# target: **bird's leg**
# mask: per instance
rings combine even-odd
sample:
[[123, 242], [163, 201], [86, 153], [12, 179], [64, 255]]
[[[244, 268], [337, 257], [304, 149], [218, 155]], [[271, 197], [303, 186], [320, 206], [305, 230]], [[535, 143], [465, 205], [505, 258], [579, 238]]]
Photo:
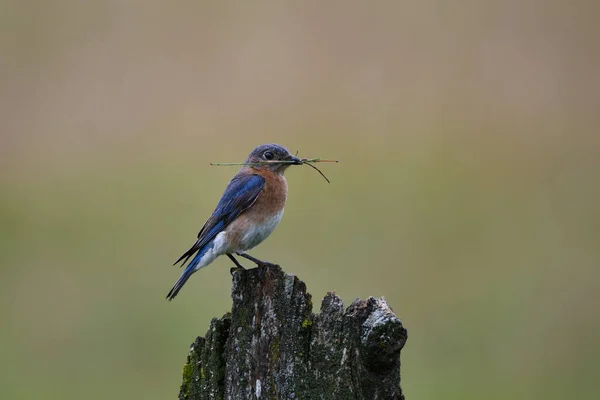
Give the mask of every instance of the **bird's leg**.
[[239, 263], [237, 259], [234, 258], [232, 254], [228, 253], [227, 254], [227, 255], [236, 266], [237, 267], [234, 267], [230, 268], [230, 274], [233, 276], [234, 273], [236, 272], [245, 270], [245, 268]]
[[259, 266], [269, 267], [273, 267], [278, 265], [268, 262], [262, 261], [245, 253], [237, 252], [236, 254], [249, 260], [253, 262]]

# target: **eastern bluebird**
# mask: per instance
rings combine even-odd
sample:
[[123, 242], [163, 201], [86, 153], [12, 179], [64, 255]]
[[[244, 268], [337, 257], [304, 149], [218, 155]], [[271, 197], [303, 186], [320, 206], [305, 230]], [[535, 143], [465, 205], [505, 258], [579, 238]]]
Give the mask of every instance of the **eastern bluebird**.
[[[199, 232], [197, 242], [174, 263], [176, 264], [183, 260], [182, 266], [193, 256], [192, 260], [187, 266], [168, 294], [167, 299], [172, 300], [178, 293], [193, 273], [213, 262], [218, 256], [226, 254], [239, 270], [244, 268], [234, 257], [234, 253], [259, 265], [271, 265], [244, 253], [262, 242], [270, 235], [281, 220], [287, 195], [287, 182], [283, 173], [289, 165], [302, 165], [302, 160], [294, 156], [285, 147], [275, 144], [267, 144], [256, 147], [249, 155], [244, 165], [228, 184], [215, 210]], [[281, 164], [276, 161], [286, 161]]]

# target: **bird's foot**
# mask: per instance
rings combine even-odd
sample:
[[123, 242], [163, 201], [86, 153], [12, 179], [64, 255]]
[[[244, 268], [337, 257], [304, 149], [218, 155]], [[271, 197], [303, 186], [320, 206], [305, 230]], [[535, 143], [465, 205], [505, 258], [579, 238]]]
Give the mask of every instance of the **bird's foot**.
[[267, 268], [276, 267], [278, 266], [278, 264], [267, 262], [263, 262], [259, 264], [259, 266]]
[[236, 253], [237, 255], [245, 258], [255, 263], [257, 266], [262, 267], [266, 267], [266, 268], [279, 266], [276, 264], [260, 260], [245, 253]]
[[231, 277], [232, 276], [237, 272], [245, 271], [246, 269], [243, 267], [231, 267], [230, 270]]
[[227, 255], [235, 265], [235, 267], [230, 268], [230, 274], [233, 276], [235, 272], [245, 271], [245, 269], [235, 258], [232, 254], [227, 254]]

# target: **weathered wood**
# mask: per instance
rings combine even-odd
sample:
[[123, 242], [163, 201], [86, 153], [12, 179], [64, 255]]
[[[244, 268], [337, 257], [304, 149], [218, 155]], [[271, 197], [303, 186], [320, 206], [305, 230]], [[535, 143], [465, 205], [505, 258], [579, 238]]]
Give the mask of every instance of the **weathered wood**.
[[192, 345], [183, 372], [183, 381], [178, 398], [191, 400], [226, 399], [345, 399], [404, 399], [400, 385], [400, 352], [407, 339], [407, 331], [383, 299], [355, 300], [345, 312], [342, 300], [333, 293], [328, 293], [323, 300], [319, 314], [313, 314], [311, 296], [306, 290], [305, 284], [296, 277], [283, 272], [280, 267], [259, 268], [236, 272], [233, 278], [232, 296], [233, 302], [232, 311], [220, 319], [213, 319], [205, 338], [198, 337]]

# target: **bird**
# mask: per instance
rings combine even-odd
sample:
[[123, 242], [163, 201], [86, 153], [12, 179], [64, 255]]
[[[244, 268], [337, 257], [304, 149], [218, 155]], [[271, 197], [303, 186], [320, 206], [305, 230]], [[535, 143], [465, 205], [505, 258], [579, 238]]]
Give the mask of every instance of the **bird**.
[[244, 268], [234, 256], [234, 254], [247, 259], [260, 266], [269, 267], [275, 265], [250, 256], [246, 252], [263, 242], [274, 230], [281, 220], [287, 196], [288, 185], [283, 173], [291, 165], [303, 165], [303, 160], [290, 153], [289, 149], [273, 143], [260, 145], [252, 150], [242, 167], [229, 182], [215, 209], [198, 234], [196, 242], [174, 264], [182, 263], [183, 267], [191, 257], [191, 260], [167, 295], [169, 301], [175, 298], [192, 274], [212, 263], [218, 256], [225, 255], [236, 265], [231, 270], [232, 274]]

